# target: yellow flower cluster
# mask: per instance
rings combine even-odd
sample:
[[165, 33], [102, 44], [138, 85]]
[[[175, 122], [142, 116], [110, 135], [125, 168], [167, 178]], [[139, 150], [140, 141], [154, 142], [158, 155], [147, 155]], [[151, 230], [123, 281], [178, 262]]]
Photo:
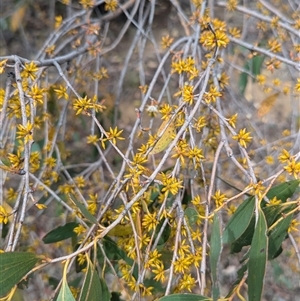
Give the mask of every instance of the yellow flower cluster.
[[187, 59], [180, 59], [172, 62], [171, 66], [173, 74], [174, 73], [179, 73], [177, 74], [187, 73], [188, 77], [189, 75], [189, 80], [192, 80], [198, 76], [199, 72], [195, 65], [195, 61], [194, 58], [190, 57], [185, 58]]

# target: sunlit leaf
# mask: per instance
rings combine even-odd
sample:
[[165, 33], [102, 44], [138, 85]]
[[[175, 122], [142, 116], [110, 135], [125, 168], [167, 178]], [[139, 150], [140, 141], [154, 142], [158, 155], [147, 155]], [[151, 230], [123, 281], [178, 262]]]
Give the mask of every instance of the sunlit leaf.
[[22, 24], [26, 12], [27, 6], [28, 5], [24, 5], [23, 3], [23, 5], [18, 7], [14, 12], [11, 17], [10, 26], [11, 30], [14, 32], [18, 30]]
[[57, 298], [56, 301], [75, 301], [75, 299], [68, 285], [67, 280], [67, 269], [69, 262], [69, 260], [67, 260], [64, 265], [63, 275], [62, 280], [62, 284]]
[[257, 116], [260, 118], [264, 116], [269, 113], [269, 112], [272, 108], [273, 107], [276, 100], [280, 93], [278, 92], [274, 94], [269, 96], [262, 101], [259, 107], [257, 112]]
[[[159, 138], [154, 147], [150, 153], [151, 154], [155, 154], [159, 153], [169, 146], [168, 145], [173, 141], [173, 140], [176, 134], [176, 130], [175, 123], [174, 119], [168, 126], [169, 121], [168, 119], [166, 120], [164, 120], [160, 126], [157, 133], [158, 137], [163, 132], [162, 136]], [[167, 129], [166, 127], [167, 125]]]
[[75, 301], [75, 299], [66, 281], [63, 281], [62, 286], [61, 286], [59, 294], [56, 300], [57, 301]]

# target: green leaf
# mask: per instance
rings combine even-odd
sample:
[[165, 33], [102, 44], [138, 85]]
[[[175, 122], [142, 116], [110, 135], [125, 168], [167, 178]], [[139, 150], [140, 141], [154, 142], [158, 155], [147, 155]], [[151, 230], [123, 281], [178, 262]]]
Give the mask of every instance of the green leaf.
[[59, 294], [56, 300], [57, 301], [76, 301], [66, 281], [63, 281], [60, 290]]
[[278, 251], [282, 251], [281, 246], [281, 245], [283, 241], [286, 237], [288, 233], [288, 229], [293, 218], [293, 215], [290, 215], [286, 217], [281, 221], [278, 224], [269, 234], [269, 240], [268, 259], [270, 260], [275, 258], [280, 255], [281, 252]]
[[274, 198], [275, 196], [283, 202], [286, 202], [288, 198], [290, 198], [295, 192], [299, 185], [300, 181], [300, 180], [290, 180], [292, 181], [282, 183], [274, 187], [267, 193], [267, 197], [270, 199]]
[[[282, 183], [272, 188], [267, 194], [268, 199], [270, 200], [274, 198], [275, 197], [283, 203], [285, 203], [287, 200], [289, 198], [294, 194], [299, 185], [300, 181], [298, 180], [293, 180], [288, 182]], [[268, 226], [270, 226], [277, 220], [282, 216], [283, 210], [282, 212], [282, 207], [279, 205], [275, 206], [267, 206], [267, 202], [263, 202], [265, 207], [262, 208], [266, 217], [267, 222]]]
[[129, 265], [134, 267], [133, 269], [133, 277], [136, 279], [138, 279], [138, 269], [136, 265], [134, 266], [134, 261], [129, 257], [127, 256], [126, 252], [119, 248], [117, 244], [111, 239], [107, 236], [103, 238], [103, 246], [108, 258], [112, 260], [117, 260], [122, 259]]
[[161, 298], [157, 301], [208, 301], [212, 300], [211, 298], [200, 295], [194, 294], [172, 294], [174, 295], [169, 295]]
[[248, 82], [248, 74], [246, 72], [242, 72], [240, 75], [239, 80], [239, 84], [238, 84], [241, 95], [242, 94], [243, 96]]
[[231, 243], [238, 239], [245, 231], [247, 229], [253, 215], [254, 210], [255, 206], [254, 197], [250, 197], [243, 201], [243, 202], [238, 208], [229, 221], [223, 233], [223, 235], [222, 239], [223, 243]]
[[231, 253], [235, 253], [240, 252], [243, 247], [246, 246], [250, 245], [252, 240], [255, 226], [255, 218], [253, 215], [250, 223], [244, 233], [235, 241], [231, 244]]
[[75, 227], [76, 227], [80, 224], [75, 222], [69, 222], [71, 223], [67, 223], [63, 226], [60, 226], [52, 230], [45, 235], [42, 240], [45, 244], [54, 243], [60, 241], [76, 236], [76, 233], [73, 231]]
[[218, 267], [220, 256], [222, 246], [221, 241], [220, 225], [219, 216], [220, 215], [216, 214], [215, 213], [213, 221], [211, 238], [210, 259], [210, 264], [212, 277], [213, 285], [213, 299], [214, 301], [218, 299], [220, 294], [218, 284]]
[[[284, 202], [294, 194], [296, 190], [299, 185], [299, 180], [293, 180], [288, 182], [280, 184], [270, 189], [270, 190], [267, 194], [267, 198], [271, 199], [276, 196], [276, 197]], [[267, 223], [268, 227], [270, 226], [280, 218], [286, 213], [293, 209], [295, 207], [278, 205], [270, 206], [266, 206], [267, 202], [262, 202], [263, 206], [262, 209], [264, 213]], [[255, 219], [253, 215], [250, 223], [247, 228], [242, 234], [239, 238], [234, 241], [231, 246], [231, 252], [234, 253], [240, 252], [243, 247], [251, 244], [252, 239], [255, 225]], [[271, 250], [273, 254], [273, 259], [280, 254], [280, 245], [276, 252], [277, 255], [275, 256], [273, 249]], [[238, 224], [235, 225], [238, 227]]]
[[248, 271], [248, 291], [249, 301], [260, 301], [262, 296], [266, 265], [267, 260], [268, 248], [267, 226], [266, 220], [262, 210], [259, 207], [259, 214], [257, 223], [255, 228], [250, 250], [249, 254]]
[[35, 265], [39, 260], [35, 254], [27, 252], [8, 252], [6, 253], [0, 253], [0, 297], [5, 296], [15, 285], [19, 283], [22, 279]]
[[98, 222], [96, 218], [91, 214], [83, 204], [74, 197], [72, 198], [70, 194], [69, 196], [70, 200], [75, 204], [85, 218], [93, 224], [97, 224]]
[[261, 68], [263, 64], [263, 62], [265, 58], [265, 56], [261, 55], [256, 55], [251, 58], [249, 62], [248, 60], [249, 68], [250, 71], [255, 77], [261, 73]]
[[239, 89], [242, 94], [244, 94], [247, 85], [248, 79], [248, 73], [250, 73], [255, 77], [259, 74], [261, 73], [261, 69], [265, 56], [259, 55], [255, 55], [257, 56], [253, 56], [250, 60], [247, 60], [244, 66], [245, 72], [242, 72], [239, 79]]
[[184, 213], [187, 218], [187, 220], [190, 226], [194, 226], [199, 218], [199, 214], [194, 208], [188, 207], [184, 212]]
[[106, 284], [103, 280], [99, 278], [98, 274], [89, 258], [88, 259], [88, 269], [85, 277], [83, 286], [81, 290], [80, 295], [78, 300], [81, 301], [95, 301], [93, 300], [109, 301], [111, 297]]

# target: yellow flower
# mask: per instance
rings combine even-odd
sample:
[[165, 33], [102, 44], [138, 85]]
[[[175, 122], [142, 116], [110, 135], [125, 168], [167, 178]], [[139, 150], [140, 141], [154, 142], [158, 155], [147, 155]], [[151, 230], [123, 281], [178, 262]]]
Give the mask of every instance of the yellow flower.
[[192, 292], [192, 289], [195, 285], [196, 281], [195, 280], [191, 275], [192, 274], [184, 274], [182, 279], [179, 281], [178, 286], [178, 287], [180, 291], [185, 290], [189, 290], [187, 291]]
[[7, 60], [6, 58], [6, 60], [2, 60], [0, 63], [0, 74], [4, 73]]
[[179, 74], [182, 74], [185, 70], [185, 64], [184, 60], [181, 59], [176, 62], [172, 62], [171, 67], [172, 67], [172, 71], [173, 73], [176, 72]]
[[300, 221], [299, 223], [296, 219], [293, 219], [291, 222], [289, 227], [288, 230], [289, 233], [293, 231], [299, 231], [299, 227], [298, 226], [300, 225]]
[[165, 280], [165, 274], [164, 265], [161, 261], [156, 267], [156, 268], [152, 269], [152, 271], [156, 276], [155, 275], [154, 280], [164, 282]]
[[174, 271], [180, 273], [185, 273], [185, 272], [190, 270], [190, 266], [192, 263], [192, 259], [188, 256], [181, 256], [183, 257], [178, 257], [178, 258], [174, 263]]
[[182, 89], [182, 93], [183, 101], [187, 102], [190, 105], [192, 105], [194, 101], [193, 89], [194, 87], [190, 85], [185, 84], [183, 88]]
[[219, 78], [218, 80], [219, 82], [220, 87], [223, 89], [228, 85], [229, 77], [224, 71]]
[[25, 63], [25, 66], [22, 72], [21, 71], [21, 76], [24, 78], [28, 78], [28, 77], [32, 79], [30, 80], [34, 80], [36, 78], [36, 74], [35, 74], [38, 70], [38, 68], [34, 62], [29, 62], [31, 63]]
[[241, 37], [241, 33], [239, 29], [235, 27], [232, 28], [231, 29], [230, 27], [229, 32], [232, 36], [236, 38], [240, 38]]
[[89, 212], [93, 215], [96, 213], [97, 207], [97, 200], [88, 200], [87, 203], [88, 201], [88, 206], [87, 208]]
[[49, 46], [45, 49], [45, 53], [47, 53], [51, 58], [53, 56], [54, 52], [54, 51], [56, 47], [55, 45], [51, 45]]
[[73, 105], [74, 110], [76, 110], [76, 115], [80, 114], [82, 111], [87, 112], [91, 109], [95, 108], [94, 107], [94, 103], [93, 105], [92, 100], [87, 98], [87, 96], [83, 97], [85, 98], [80, 98], [76, 99]]
[[228, 207], [227, 211], [229, 215], [233, 215], [235, 212], [237, 208], [233, 205], [232, 204]]
[[101, 140], [109, 140], [114, 144], [116, 144], [117, 140], [117, 139], [122, 140], [126, 139], [120, 136], [123, 131], [123, 130], [118, 131], [118, 129], [116, 126], [113, 130], [110, 126], [110, 129], [108, 133], [107, 134], [107, 138]]
[[51, 168], [54, 168], [56, 165], [56, 159], [51, 157], [47, 157], [44, 162], [45, 166], [47, 166]]
[[295, 91], [300, 92], [300, 78], [297, 78], [297, 83], [295, 85], [295, 89], [294, 87]]
[[161, 43], [162, 47], [162, 49], [164, 49], [169, 48], [172, 43], [174, 39], [172, 38], [168, 35], [164, 36], [163, 35]]
[[282, 163], [284, 163], [290, 160], [291, 158], [291, 156], [287, 150], [283, 149], [279, 157], [278, 156], [278, 160]]
[[217, 46], [220, 48], [225, 48], [229, 42], [229, 38], [227, 36], [224, 32], [217, 30], [219, 31], [216, 31]]
[[142, 221], [142, 226], [148, 231], [155, 230], [155, 229], [159, 222], [157, 218], [157, 214], [155, 211], [153, 214], [149, 213], [145, 215]]
[[250, 142], [251, 142], [252, 138], [250, 135], [250, 132], [246, 132], [246, 128], [242, 129], [241, 129], [237, 135], [233, 136], [233, 139], [238, 141], [242, 147], [246, 148], [247, 146], [246, 144]]
[[85, 187], [85, 180], [83, 176], [78, 176], [74, 178], [74, 181], [79, 188], [81, 188]]
[[217, 87], [216, 87], [213, 85], [211, 85], [209, 90], [204, 96], [204, 100], [208, 103], [215, 102], [217, 97], [221, 97], [222, 95], [222, 93], [218, 91]]
[[80, 0], [79, 2], [83, 7], [85, 9], [92, 8], [94, 5], [94, 0]]
[[28, 121], [25, 127], [21, 124], [17, 125], [17, 127], [19, 131], [17, 131], [17, 138], [20, 139], [25, 138], [25, 143], [27, 143], [29, 141], [33, 141], [33, 134], [32, 130], [33, 128], [33, 124], [32, 124]]
[[270, 155], [268, 156], [266, 156], [265, 160], [268, 165], [270, 165], [274, 164], [274, 158]]
[[55, 18], [55, 25], [54, 26], [56, 30], [62, 23], [63, 19], [61, 15], [57, 16]]
[[258, 75], [257, 75], [256, 79], [259, 85], [264, 85], [266, 81], [266, 77], [264, 75], [260, 74]]
[[217, 190], [212, 198], [215, 200], [216, 207], [218, 207], [222, 206], [224, 202], [227, 198], [225, 194], [221, 194], [220, 190]]
[[278, 40], [274, 39], [269, 39], [268, 42], [270, 48], [270, 52], [271, 51], [275, 53], [280, 52], [281, 50], [281, 44]]
[[203, 128], [207, 125], [206, 116], [199, 116], [198, 118], [193, 125], [193, 126], [199, 134], [201, 132], [202, 128]]
[[12, 188], [9, 188], [7, 191], [7, 201], [11, 201], [16, 199], [18, 195], [18, 192]]
[[272, 206], [276, 206], [281, 204], [281, 200], [278, 200], [276, 196], [270, 200], [270, 202], [265, 206], [269, 206], [267, 207]]
[[67, 88], [61, 85], [56, 89], [53, 90], [56, 92], [58, 99], [63, 98], [65, 98], [67, 101], [69, 97], [67, 93]]
[[168, 195], [168, 193], [172, 193], [170, 194], [175, 195], [180, 191], [178, 190], [184, 186], [180, 185], [182, 184], [182, 181], [177, 179], [173, 177], [169, 178], [163, 173], [162, 174], [162, 178], [163, 176], [162, 182], [163, 186], [164, 186], [161, 191]]
[[79, 235], [85, 232], [86, 230], [80, 223], [78, 226], [73, 229], [73, 233], [74, 232], [78, 235]]
[[48, 207], [46, 205], [37, 203], [37, 204], [34, 205], [40, 210], [45, 209]]
[[261, 181], [255, 184], [253, 183], [247, 186], [252, 188], [253, 189], [249, 192], [252, 193], [254, 195], [258, 196], [259, 199], [262, 199], [263, 192], [264, 192], [266, 188], [265, 189], [265, 185], [264, 187]]
[[86, 261], [86, 257], [85, 254], [81, 254], [83, 253], [79, 254], [78, 255], [77, 260], [79, 264], [79, 265], [83, 265]]
[[300, 174], [300, 162], [297, 162], [293, 159], [292, 158], [284, 168], [289, 174], [293, 175], [295, 179], [298, 179]]
[[171, 114], [172, 114], [173, 108], [168, 104], [163, 104], [159, 111], [163, 116], [162, 115], [162, 119], [168, 119]]
[[228, 121], [229, 125], [233, 127], [233, 128], [237, 127], [235, 126], [236, 124], [238, 113], [235, 114], [228, 119]]
[[100, 80], [104, 78], [109, 78], [108, 72], [107, 68], [103, 67], [101, 67], [99, 71], [93, 74], [93, 78], [96, 80]]
[[18, 169], [23, 168], [24, 158], [22, 156], [20, 151], [18, 150], [16, 154], [9, 153], [7, 157], [10, 163], [11, 167]]
[[28, 95], [35, 101], [37, 101], [42, 104], [43, 102], [43, 94], [44, 94], [46, 90], [44, 89], [39, 89], [39, 88], [36, 83], [32, 88], [31, 86], [31, 90], [32, 91], [28, 92]]
[[90, 144], [96, 144], [98, 140], [98, 139], [97, 135], [89, 135], [87, 138], [87, 143]]
[[196, 166], [194, 167], [198, 167], [201, 162], [204, 158], [203, 151], [202, 149], [196, 146], [194, 147], [189, 150], [188, 157], [196, 163]]
[[106, 0], [105, 3], [105, 10], [110, 11], [115, 11], [118, 5], [118, 1], [116, 0]]
[[8, 222], [8, 214], [3, 206], [0, 205], [0, 224], [2, 223], [7, 224]]

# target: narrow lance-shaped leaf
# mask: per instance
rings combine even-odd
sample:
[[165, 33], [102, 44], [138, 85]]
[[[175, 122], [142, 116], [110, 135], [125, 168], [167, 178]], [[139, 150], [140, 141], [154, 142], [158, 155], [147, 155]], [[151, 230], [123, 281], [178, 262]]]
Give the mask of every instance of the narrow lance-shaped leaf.
[[277, 226], [270, 232], [269, 237], [269, 241], [268, 258], [269, 260], [273, 259], [278, 256], [281, 252], [280, 250], [282, 242], [286, 237], [288, 233], [288, 229], [293, 218], [293, 215], [289, 215], [279, 222]]
[[265, 273], [267, 259], [268, 249], [268, 238], [266, 233], [267, 231], [267, 225], [265, 217], [263, 212], [259, 207], [258, 218], [253, 237], [249, 254], [248, 271], [248, 291], [249, 301], [260, 301], [261, 299], [263, 289]]
[[87, 257], [88, 269], [85, 277], [83, 286], [81, 290], [80, 295], [78, 300], [81, 301], [95, 301], [93, 300], [109, 301], [110, 299], [110, 294], [106, 285], [105, 282], [100, 279], [96, 270], [89, 257]]
[[213, 221], [211, 239], [210, 258], [210, 262], [213, 285], [213, 299], [214, 301], [218, 300], [220, 292], [219, 290], [218, 283], [218, 277], [217, 279], [218, 271], [218, 266], [220, 258], [221, 248], [222, 248], [221, 241], [220, 225], [219, 216], [220, 215], [216, 214], [215, 213]]
[[60, 241], [76, 236], [76, 233], [73, 231], [75, 227], [77, 227], [79, 224], [75, 222], [72, 222], [68, 223], [64, 224], [66, 225], [60, 226], [52, 230], [45, 235], [42, 240], [46, 244], [52, 243]]
[[223, 243], [231, 243], [233, 242], [241, 236], [247, 228], [252, 218], [255, 206], [254, 197], [250, 197], [243, 201], [243, 202], [238, 208], [229, 221], [223, 233], [222, 239]]

